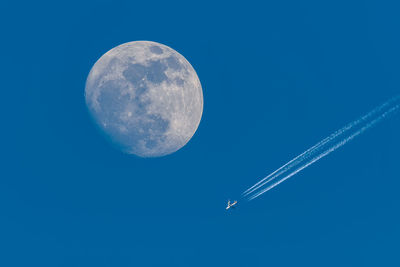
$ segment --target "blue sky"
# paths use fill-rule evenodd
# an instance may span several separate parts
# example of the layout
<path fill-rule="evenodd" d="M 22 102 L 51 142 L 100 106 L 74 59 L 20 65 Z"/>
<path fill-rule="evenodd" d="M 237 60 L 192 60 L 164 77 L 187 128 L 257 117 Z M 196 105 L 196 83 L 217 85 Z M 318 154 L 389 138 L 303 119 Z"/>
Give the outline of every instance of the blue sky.
<path fill-rule="evenodd" d="M 83 1 L 24 1 L 2 5 L 2 56 L 3 92 L 1 137 L 3 141 L 0 187 L 0 266 L 322 266 L 399 266 L 400 217 L 397 210 L 400 204 L 399 185 L 400 115 L 394 116 L 256 200 L 241 205 L 235 212 L 225 213 L 225 200 L 233 198 L 260 179 L 335 130 L 399 93 L 400 51 L 398 4 L 384 1 L 271 1 L 261 4 L 253 0 L 238 3 L 207 1 L 195 2 Z M 203 87 L 204 109 L 202 120 L 194 137 L 184 148 L 172 155 L 155 159 L 143 159 L 123 154 L 111 147 L 97 131 L 87 112 L 84 99 L 85 80 L 92 66 L 101 55 L 119 44 L 136 40 L 151 40 L 170 46 L 187 58 L 197 72 Z"/>

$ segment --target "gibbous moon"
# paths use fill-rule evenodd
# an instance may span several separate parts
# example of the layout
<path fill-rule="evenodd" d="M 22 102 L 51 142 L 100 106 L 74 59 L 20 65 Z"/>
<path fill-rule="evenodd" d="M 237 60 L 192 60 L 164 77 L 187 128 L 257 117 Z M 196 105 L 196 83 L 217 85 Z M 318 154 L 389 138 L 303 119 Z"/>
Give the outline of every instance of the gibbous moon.
<path fill-rule="evenodd" d="M 157 157 L 170 154 L 182 148 L 191 138 L 197 129 L 201 119 L 203 108 L 203 96 L 201 84 L 195 71 L 188 61 L 180 54 L 168 46 L 148 41 L 136 41 L 119 45 L 106 53 L 94 64 L 87 78 L 85 90 L 85 98 L 88 109 L 97 125 L 113 144 L 126 153 L 144 157 Z"/>

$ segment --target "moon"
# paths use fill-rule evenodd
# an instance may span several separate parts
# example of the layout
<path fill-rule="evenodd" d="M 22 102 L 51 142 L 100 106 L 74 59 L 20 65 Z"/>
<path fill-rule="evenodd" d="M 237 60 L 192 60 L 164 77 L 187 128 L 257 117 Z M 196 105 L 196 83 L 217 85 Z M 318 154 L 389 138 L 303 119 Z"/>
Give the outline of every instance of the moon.
<path fill-rule="evenodd" d="M 181 54 L 169 47 L 159 43 L 148 41 L 135 41 L 122 44 L 108 51 L 93 66 L 87 78 L 85 90 L 85 100 L 90 114 L 107 139 L 123 152 L 141 157 L 158 157 L 170 154 L 182 148 L 192 137 L 196 131 L 201 120 L 203 109 L 203 97 L 202 88 L 198 77 L 193 67 Z"/>

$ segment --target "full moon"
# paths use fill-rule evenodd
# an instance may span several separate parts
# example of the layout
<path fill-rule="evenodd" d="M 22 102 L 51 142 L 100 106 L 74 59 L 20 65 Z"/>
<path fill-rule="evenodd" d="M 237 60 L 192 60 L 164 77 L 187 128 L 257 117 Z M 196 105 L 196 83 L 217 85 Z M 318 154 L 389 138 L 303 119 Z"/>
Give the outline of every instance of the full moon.
<path fill-rule="evenodd" d="M 104 134 L 115 145 L 124 152 L 142 157 L 157 157 L 170 154 L 182 148 L 192 137 L 197 129 L 201 119 L 203 108 L 203 97 L 202 88 L 198 76 L 189 62 L 180 54 L 171 48 L 155 42 L 145 41 L 136 41 L 119 45 L 106 53 L 94 64 L 87 78 L 85 90 L 85 98 L 88 109 L 94 120 Z"/>

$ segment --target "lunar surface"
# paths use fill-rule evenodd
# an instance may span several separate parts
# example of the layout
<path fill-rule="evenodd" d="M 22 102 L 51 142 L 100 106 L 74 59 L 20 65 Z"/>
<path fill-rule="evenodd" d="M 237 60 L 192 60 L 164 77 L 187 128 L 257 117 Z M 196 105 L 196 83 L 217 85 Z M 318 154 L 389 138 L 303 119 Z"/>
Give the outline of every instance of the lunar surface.
<path fill-rule="evenodd" d="M 137 41 L 123 44 L 111 49 L 98 60 L 92 68 L 87 79 L 85 91 L 85 97 L 87 106 L 96 123 L 110 141 L 124 152 L 142 157 L 154 157 L 163 156 L 177 151 L 189 141 L 197 129 L 202 115 L 203 107 L 203 97 L 201 85 L 196 72 L 187 60 L 177 52 L 169 47 L 158 43 L 147 41 Z"/>

